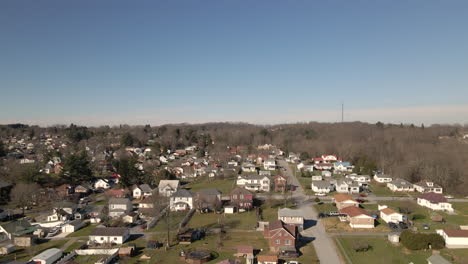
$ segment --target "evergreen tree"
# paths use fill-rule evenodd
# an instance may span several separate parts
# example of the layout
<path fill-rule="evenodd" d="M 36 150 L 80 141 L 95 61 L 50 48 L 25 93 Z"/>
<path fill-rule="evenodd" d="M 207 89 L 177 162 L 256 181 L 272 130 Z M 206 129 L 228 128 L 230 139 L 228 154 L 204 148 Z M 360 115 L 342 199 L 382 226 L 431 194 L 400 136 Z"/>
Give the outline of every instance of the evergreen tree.
<path fill-rule="evenodd" d="M 82 151 L 81 153 L 76 154 L 72 154 L 65 159 L 63 168 L 61 176 L 67 183 L 75 184 L 79 184 L 85 182 L 91 181 L 93 178 L 92 171 L 90 167 L 90 163 L 87 156 L 86 152 Z"/>

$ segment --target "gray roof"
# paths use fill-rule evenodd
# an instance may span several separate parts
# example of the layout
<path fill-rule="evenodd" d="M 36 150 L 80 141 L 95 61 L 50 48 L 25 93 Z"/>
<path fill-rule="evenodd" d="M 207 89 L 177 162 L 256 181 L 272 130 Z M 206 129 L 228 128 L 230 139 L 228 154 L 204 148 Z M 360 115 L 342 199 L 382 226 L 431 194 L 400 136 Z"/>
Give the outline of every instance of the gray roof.
<path fill-rule="evenodd" d="M 193 194 L 189 191 L 185 189 L 179 189 L 179 190 L 175 192 L 172 196 L 175 197 L 193 197 Z"/>
<path fill-rule="evenodd" d="M 32 258 L 32 260 L 36 260 L 34 259 L 41 260 L 45 260 L 58 253 L 63 253 L 62 250 L 61 250 L 57 248 L 51 248 L 44 251 Z"/>
<path fill-rule="evenodd" d="M 329 188 L 331 185 L 332 184 L 328 181 L 312 181 L 312 185 L 313 185 L 319 188 Z"/>
<path fill-rule="evenodd" d="M 412 189 L 413 185 L 413 184 L 405 180 L 399 178 L 394 180 L 393 180 L 391 184 L 392 184 L 398 187 L 404 188 L 407 187 L 405 188 L 411 187 Z"/>
<path fill-rule="evenodd" d="M 426 260 L 432 264 L 450 264 L 452 263 L 448 261 L 444 258 L 438 254 L 434 254 L 428 258 L 428 259 Z"/>
<path fill-rule="evenodd" d="M 278 210 L 278 216 L 281 217 L 303 217 L 303 214 L 301 210 L 296 210 L 288 208 L 282 208 Z"/>
<path fill-rule="evenodd" d="M 168 186 L 174 189 L 178 188 L 179 184 L 179 180 L 160 180 L 159 184 L 159 188 L 165 187 Z"/>
<path fill-rule="evenodd" d="M 128 228 L 120 227 L 97 227 L 93 229 L 90 235 L 93 236 L 123 236 L 127 231 L 128 233 Z"/>
<path fill-rule="evenodd" d="M 153 191 L 151 187 L 147 184 L 143 184 L 138 187 L 144 192 L 151 192 Z"/>
<path fill-rule="evenodd" d="M 269 178 L 269 177 L 265 175 L 250 174 L 248 175 L 240 175 L 240 177 L 245 179 L 260 180 L 264 179 L 265 177 L 268 178 Z"/>
<path fill-rule="evenodd" d="M 34 229 L 33 227 L 28 220 L 22 219 L 21 220 L 9 222 L 10 223 L 3 224 L 1 225 L 3 229 L 9 233 L 9 234 L 13 234 L 17 233 L 18 234 L 22 234 L 30 230 L 31 232 L 34 231 L 35 227 Z"/>

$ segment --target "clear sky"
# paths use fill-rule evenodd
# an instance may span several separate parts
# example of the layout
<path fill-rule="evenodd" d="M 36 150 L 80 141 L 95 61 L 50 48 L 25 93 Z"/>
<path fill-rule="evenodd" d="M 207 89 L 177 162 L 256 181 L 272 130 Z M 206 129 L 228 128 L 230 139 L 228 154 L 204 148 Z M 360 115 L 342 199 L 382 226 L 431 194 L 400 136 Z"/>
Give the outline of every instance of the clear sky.
<path fill-rule="evenodd" d="M 193 123 L 212 121 L 241 121 L 265 124 L 302 121 L 340 121 L 341 102 L 345 104 L 346 121 L 437 123 L 468 123 L 468 1 L 464 0 L 342 0 L 269 0 L 265 1 L 215 0 L 150 0 L 81 0 L 77 1 L 51 0 L 1 0 L 0 8 L 0 123 L 23 122 L 42 125 L 75 123 L 91 125 L 126 123 L 130 124 Z"/>

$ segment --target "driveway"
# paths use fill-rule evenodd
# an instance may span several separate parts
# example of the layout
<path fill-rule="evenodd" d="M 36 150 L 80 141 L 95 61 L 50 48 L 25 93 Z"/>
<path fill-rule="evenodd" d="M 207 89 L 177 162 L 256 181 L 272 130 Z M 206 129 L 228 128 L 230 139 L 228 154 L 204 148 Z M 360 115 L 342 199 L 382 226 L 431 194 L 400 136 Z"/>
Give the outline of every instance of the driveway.
<path fill-rule="evenodd" d="M 317 213 L 308 197 L 299 183 L 297 179 L 293 174 L 287 162 L 283 160 L 279 160 L 279 165 L 286 168 L 285 175 L 289 177 L 291 184 L 298 186 L 296 190 L 293 194 L 293 196 L 298 202 L 298 209 L 302 210 L 306 222 L 303 230 L 301 234 L 306 240 L 311 240 L 315 248 L 318 257 L 321 263 L 334 264 L 340 264 L 345 263 L 343 262 L 333 241 L 325 230 L 325 229 L 317 220 Z"/>

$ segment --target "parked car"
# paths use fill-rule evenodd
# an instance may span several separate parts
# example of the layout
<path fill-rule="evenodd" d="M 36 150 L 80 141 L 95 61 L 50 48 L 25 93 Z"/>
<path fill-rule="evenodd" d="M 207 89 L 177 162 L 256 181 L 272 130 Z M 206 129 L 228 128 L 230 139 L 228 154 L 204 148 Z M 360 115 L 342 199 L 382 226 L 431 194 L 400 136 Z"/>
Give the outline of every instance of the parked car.
<path fill-rule="evenodd" d="M 367 195 L 365 194 L 361 194 L 358 196 L 363 197 L 367 197 Z"/>
<path fill-rule="evenodd" d="M 324 193 L 315 193 L 315 196 L 326 196 L 326 194 Z"/>
<path fill-rule="evenodd" d="M 424 230 L 429 230 L 430 228 L 427 224 L 423 224 L 422 226 Z"/>
<path fill-rule="evenodd" d="M 357 199 L 355 200 L 359 203 L 363 203 L 367 201 L 363 199 L 362 199 Z"/>
<path fill-rule="evenodd" d="M 339 216 L 340 215 L 339 212 L 335 211 L 330 211 L 329 214 L 331 216 Z"/>
<path fill-rule="evenodd" d="M 403 222 L 401 222 L 398 224 L 399 228 L 404 229 L 402 230 L 408 229 L 408 225 L 405 223 Z"/>
<path fill-rule="evenodd" d="M 392 231 L 397 232 L 398 232 L 400 228 L 399 227 L 396 223 L 391 222 L 387 224 L 389 225 L 388 226 Z"/>

